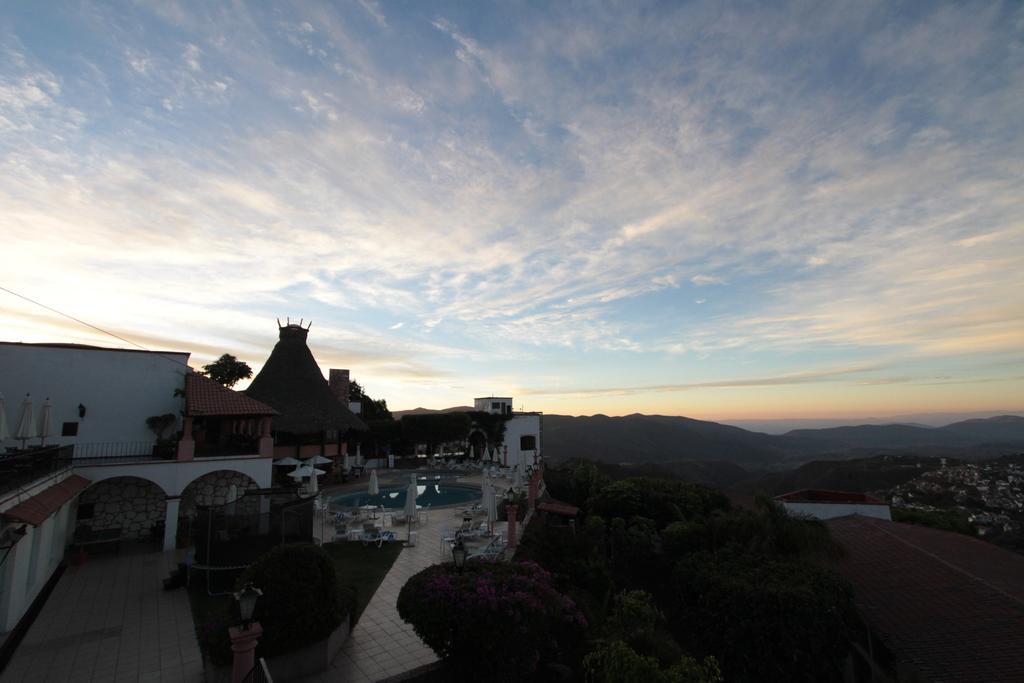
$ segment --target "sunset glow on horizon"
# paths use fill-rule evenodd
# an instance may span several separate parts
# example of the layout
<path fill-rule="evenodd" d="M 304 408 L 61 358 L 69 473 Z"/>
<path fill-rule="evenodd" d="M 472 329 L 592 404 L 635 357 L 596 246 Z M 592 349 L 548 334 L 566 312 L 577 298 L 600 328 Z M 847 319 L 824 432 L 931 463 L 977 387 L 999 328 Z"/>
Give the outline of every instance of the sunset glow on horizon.
<path fill-rule="evenodd" d="M 13 3 L 0 12 L 0 283 L 0 341 L 128 345 L 43 307 L 47 306 L 150 349 L 191 352 L 196 368 L 227 352 L 259 369 L 277 340 L 277 319 L 312 320 L 309 344 L 322 368 L 341 367 L 393 410 L 471 404 L 474 396 L 513 395 L 516 407 L 566 415 L 652 413 L 712 419 L 881 417 L 931 412 L 1021 412 L 1024 406 L 1024 6 L 1017 3 L 873 3 L 727 5 L 715 2 L 581 8 L 558 4 L 388 3 L 365 0 L 348 3 Z"/>

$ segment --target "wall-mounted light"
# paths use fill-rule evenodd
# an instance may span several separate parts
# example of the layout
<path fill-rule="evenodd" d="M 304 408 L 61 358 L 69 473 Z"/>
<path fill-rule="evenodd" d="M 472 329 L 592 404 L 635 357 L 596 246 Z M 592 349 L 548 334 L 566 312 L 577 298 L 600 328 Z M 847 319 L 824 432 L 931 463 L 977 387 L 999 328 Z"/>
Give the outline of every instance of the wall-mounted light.
<path fill-rule="evenodd" d="M 86 408 L 81 402 L 78 406 L 78 414 L 80 418 L 84 418 L 86 414 Z"/>

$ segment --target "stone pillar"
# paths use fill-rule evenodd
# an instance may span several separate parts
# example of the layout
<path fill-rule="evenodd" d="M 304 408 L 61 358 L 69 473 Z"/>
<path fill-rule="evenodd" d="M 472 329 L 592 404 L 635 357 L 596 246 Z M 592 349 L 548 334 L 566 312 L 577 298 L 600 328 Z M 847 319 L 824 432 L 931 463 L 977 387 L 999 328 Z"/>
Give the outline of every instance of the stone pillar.
<path fill-rule="evenodd" d="M 262 634 L 262 626 L 257 622 L 253 622 L 246 631 L 236 627 L 229 627 L 229 633 L 233 655 L 233 661 L 231 679 L 231 683 L 241 683 L 245 677 L 253 668 L 255 661 L 255 649 Z"/>
<path fill-rule="evenodd" d="M 185 417 L 183 421 L 182 436 L 177 445 L 177 461 L 190 461 L 194 459 L 195 445 L 192 432 L 193 422 L 193 417 Z"/>
<path fill-rule="evenodd" d="M 515 548 L 517 544 L 517 523 L 518 505 L 506 505 L 507 519 L 507 528 L 508 546 L 511 548 Z"/>
<path fill-rule="evenodd" d="M 163 543 L 163 551 L 174 550 L 176 547 L 177 528 L 180 504 L 180 497 L 169 498 L 166 501 L 165 523 Z"/>
<path fill-rule="evenodd" d="M 264 417 L 260 419 L 260 428 L 258 444 L 258 453 L 261 457 L 272 458 L 274 455 L 274 447 L 273 438 L 270 433 L 271 421 L 271 417 Z"/>
<path fill-rule="evenodd" d="M 528 487 L 528 510 L 534 510 L 539 490 L 540 472 L 535 470 L 531 475 Z"/>

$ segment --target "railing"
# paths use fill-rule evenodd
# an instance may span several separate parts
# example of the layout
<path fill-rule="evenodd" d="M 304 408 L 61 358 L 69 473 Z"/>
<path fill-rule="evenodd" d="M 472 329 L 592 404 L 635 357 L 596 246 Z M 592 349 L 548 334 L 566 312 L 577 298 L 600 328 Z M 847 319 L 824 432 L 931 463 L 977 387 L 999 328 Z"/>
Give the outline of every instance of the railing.
<path fill-rule="evenodd" d="M 123 441 L 119 442 L 95 443 L 79 443 L 74 446 L 74 465 L 79 466 L 117 464 L 148 461 L 173 460 L 176 456 L 176 449 L 174 445 L 159 445 L 151 441 Z"/>
<path fill-rule="evenodd" d="M 246 676 L 242 679 L 242 683 L 274 683 L 264 658 L 260 658 Z"/>
<path fill-rule="evenodd" d="M 15 451 L 0 455 L 0 494 L 27 486 L 38 480 L 71 466 L 72 462 L 72 446 L 54 446 L 50 447 Z"/>

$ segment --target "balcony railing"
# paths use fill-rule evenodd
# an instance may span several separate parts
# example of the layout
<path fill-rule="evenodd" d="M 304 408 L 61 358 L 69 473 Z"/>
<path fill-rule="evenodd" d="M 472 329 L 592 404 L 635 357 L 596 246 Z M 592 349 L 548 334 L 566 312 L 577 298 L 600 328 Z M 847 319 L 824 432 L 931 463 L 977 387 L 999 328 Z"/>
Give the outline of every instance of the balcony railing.
<path fill-rule="evenodd" d="M 155 461 L 172 460 L 176 458 L 176 448 L 174 444 L 157 444 L 151 441 L 122 441 L 102 443 L 79 443 L 74 446 L 74 466 L 103 465 Z"/>
<path fill-rule="evenodd" d="M 34 482 L 71 466 L 72 462 L 72 446 L 54 446 L 8 452 L 0 456 L 0 494 L 28 486 Z"/>

